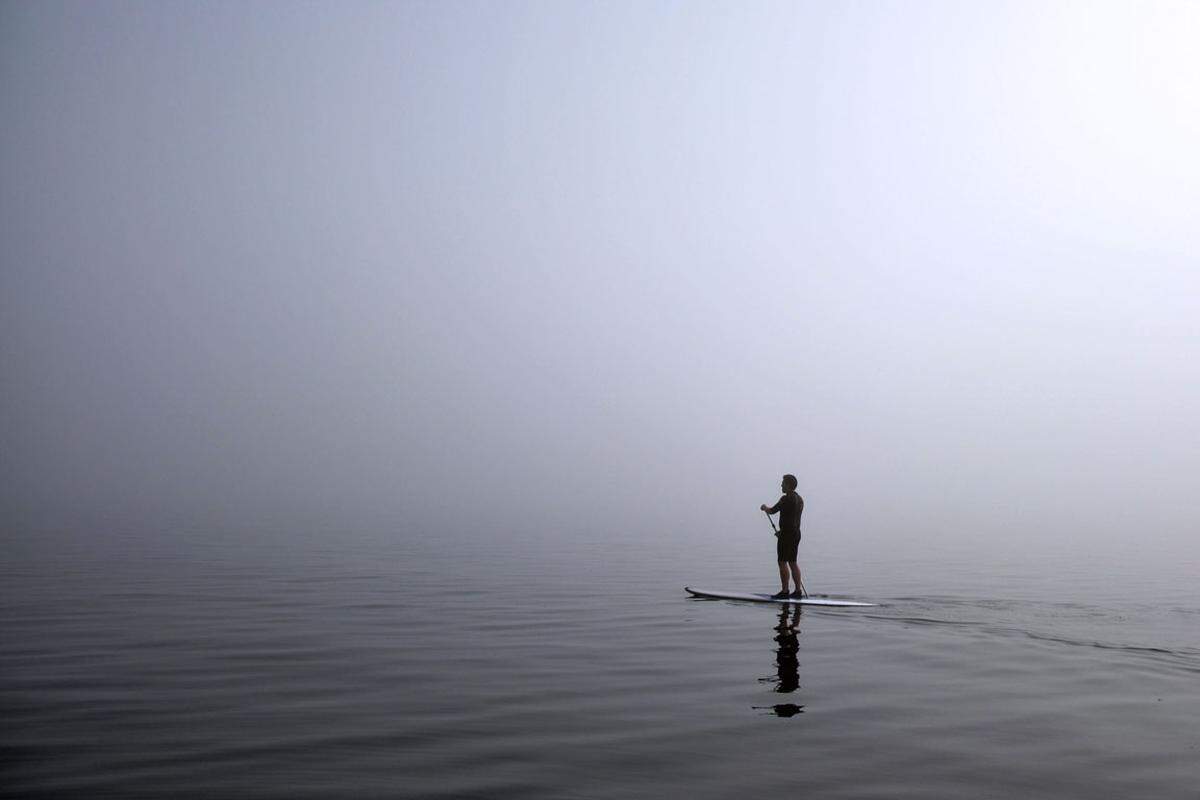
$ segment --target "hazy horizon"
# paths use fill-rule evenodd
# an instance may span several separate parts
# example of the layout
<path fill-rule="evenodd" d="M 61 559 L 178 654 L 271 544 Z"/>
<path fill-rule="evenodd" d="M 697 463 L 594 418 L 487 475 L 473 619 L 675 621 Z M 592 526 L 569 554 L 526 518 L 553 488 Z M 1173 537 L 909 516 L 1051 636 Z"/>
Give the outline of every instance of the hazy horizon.
<path fill-rule="evenodd" d="M 866 542 L 901 532 L 970 543 L 1001 536 L 1047 544 L 1132 538 L 1181 546 L 1195 542 L 1195 477 L 1200 471 L 1200 280 L 1196 221 L 1200 216 L 1200 5 L 1180 3 L 657 4 L 444 3 L 346 4 L 28 3 L 0 7 L 0 186 L 3 511 L 9 538 L 60 528 L 387 529 L 404 538 L 447 528 L 589 534 L 660 528 L 711 536 L 756 525 L 783 472 L 799 475 L 808 530 Z"/>

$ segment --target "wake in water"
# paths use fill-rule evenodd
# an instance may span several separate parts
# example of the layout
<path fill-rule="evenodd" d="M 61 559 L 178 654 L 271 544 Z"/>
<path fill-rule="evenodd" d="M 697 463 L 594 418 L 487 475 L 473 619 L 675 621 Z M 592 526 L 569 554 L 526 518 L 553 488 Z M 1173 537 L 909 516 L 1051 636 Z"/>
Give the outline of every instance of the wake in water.
<path fill-rule="evenodd" d="M 961 627 L 995 636 L 1021 636 L 1036 640 L 1066 645 L 1164 657 L 1160 663 L 1191 672 L 1200 672 L 1200 649 L 1190 643 L 1191 626 L 1178 617 L 1196 613 L 1193 609 L 1136 604 L 1108 607 L 1075 602 L 1039 603 L 1032 601 L 909 596 L 896 598 L 861 614 L 872 619 L 919 625 Z"/>

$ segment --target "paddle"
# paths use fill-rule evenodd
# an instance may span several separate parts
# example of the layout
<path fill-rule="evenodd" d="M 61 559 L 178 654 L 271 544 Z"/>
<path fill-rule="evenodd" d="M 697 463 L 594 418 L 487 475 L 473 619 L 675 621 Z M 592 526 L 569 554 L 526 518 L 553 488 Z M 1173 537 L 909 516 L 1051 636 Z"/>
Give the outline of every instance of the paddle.
<path fill-rule="evenodd" d="M 774 522 L 770 515 L 770 513 L 764 512 L 765 513 L 775 535 L 777 538 L 779 535 L 779 531 L 776 527 Z M 807 597 L 808 593 L 801 578 L 800 583 L 800 588 L 803 596 Z"/>

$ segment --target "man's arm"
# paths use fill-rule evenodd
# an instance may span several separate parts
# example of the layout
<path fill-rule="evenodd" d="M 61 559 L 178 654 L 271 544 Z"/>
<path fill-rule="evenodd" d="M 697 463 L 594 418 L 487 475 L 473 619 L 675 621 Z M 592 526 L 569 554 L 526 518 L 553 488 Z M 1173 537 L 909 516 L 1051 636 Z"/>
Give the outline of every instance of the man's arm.
<path fill-rule="evenodd" d="M 769 514 L 774 514 L 779 512 L 783 499 L 782 497 L 781 500 L 775 504 L 775 506 L 769 508 L 764 504 L 760 506 L 760 510 L 761 510 Z"/>

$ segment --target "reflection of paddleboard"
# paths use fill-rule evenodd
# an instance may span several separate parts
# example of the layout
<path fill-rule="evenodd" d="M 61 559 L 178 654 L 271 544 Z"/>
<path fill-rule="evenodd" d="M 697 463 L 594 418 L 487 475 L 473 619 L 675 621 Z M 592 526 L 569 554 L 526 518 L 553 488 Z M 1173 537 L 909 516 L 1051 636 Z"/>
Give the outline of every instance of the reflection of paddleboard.
<path fill-rule="evenodd" d="M 845 600 L 829 599 L 821 597 L 806 597 L 802 599 L 775 599 L 768 593 L 748 593 L 719 590 L 704 590 L 685 587 L 686 591 L 697 597 L 713 598 L 793 605 L 797 604 L 833 607 L 870 607 L 876 604 Z"/>

